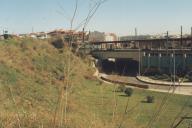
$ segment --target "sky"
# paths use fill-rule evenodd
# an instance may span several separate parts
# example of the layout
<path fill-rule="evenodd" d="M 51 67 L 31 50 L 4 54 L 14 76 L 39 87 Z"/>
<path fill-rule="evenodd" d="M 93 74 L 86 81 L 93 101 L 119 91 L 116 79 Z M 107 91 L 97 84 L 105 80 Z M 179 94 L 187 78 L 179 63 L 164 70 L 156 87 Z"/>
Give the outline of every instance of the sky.
<path fill-rule="evenodd" d="M 192 24 L 192 0 L 107 0 L 98 10 L 87 26 L 86 30 L 89 31 L 113 32 L 120 36 L 127 35 L 134 35 L 134 29 L 137 28 L 140 35 L 149 34 L 164 34 L 167 30 L 171 34 L 179 34 L 181 24 L 183 27 L 184 33 L 190 33 Z M 0 0 L 0 34 L 2 34 L 3 29 L 7 29 L 11 33 L 26 33 L 44 31 L 48 32 L 52 30 L 61 28 L 66 29 L 70 29 L 70 20 L 73 14 L 74 10 L 75 0 Z M 74 28 L 84 19 L 85 19 L 91 6 L 96 0 L 78 0 L 78 11 L 74 23 Z"/>

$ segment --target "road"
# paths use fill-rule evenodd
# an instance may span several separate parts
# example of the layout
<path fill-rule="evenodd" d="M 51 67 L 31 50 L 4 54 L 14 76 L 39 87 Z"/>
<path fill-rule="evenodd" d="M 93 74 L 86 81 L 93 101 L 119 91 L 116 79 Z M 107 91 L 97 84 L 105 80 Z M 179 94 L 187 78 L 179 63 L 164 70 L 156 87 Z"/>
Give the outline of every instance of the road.
<path fill-rule="evenodd" d="M 99 73 L 100 78 L 105 78 L 103 79 L 109 82 L 112 82 L 123 83 L 129 86 L 140 88 L 145 88 L 145 90 L 147 85 L 148 88 L 146 89 L 153 91 L 171 93 L 177 94 L 188 95 L 192 95 L 192 86 L 188 87 L 184 87 L 180 86 L 174 88 L 172 85 L 172 87 L 170 86 L 166 86 L 151 84 L 145 83 L 140 81 L 136 79 L 136 77 L 123 76 L 113 75 L 108 75 Z"/>

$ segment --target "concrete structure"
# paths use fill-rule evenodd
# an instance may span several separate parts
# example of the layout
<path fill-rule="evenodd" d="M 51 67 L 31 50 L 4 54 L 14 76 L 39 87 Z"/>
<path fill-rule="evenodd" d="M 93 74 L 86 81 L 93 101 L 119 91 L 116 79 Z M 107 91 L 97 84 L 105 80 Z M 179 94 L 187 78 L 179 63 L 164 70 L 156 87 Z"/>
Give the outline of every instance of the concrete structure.
<path fill-rule="evenodd" d="M 140 39 L 141 40 L 150 39 L 154 38 L 150 35 L 141 35 L 137 36 L 126 36 L 120 37 L 120 41 L 134 40 Z"/>
<path fill-rule="evenodd" d="M 185 72 L 192 71 L 192 38 L 187 37 L 189 38 L 181 38 L 183 39 L 177 38 L 158 39 L 138 40 L 120 41 L 98 42 L 92 42 L 92 49 L 91 54 L 96 58 L 102 61 L 102 60 L 113 59 L 121 59 L 137 61 L 138 63 L 139 72 L 145 74 L 146 70 L 150 72 L 161 72 L 169 74 L 173 74 L 173 69 L 175 65 L 176 70 L 176 74 L 187 73 Z"/>

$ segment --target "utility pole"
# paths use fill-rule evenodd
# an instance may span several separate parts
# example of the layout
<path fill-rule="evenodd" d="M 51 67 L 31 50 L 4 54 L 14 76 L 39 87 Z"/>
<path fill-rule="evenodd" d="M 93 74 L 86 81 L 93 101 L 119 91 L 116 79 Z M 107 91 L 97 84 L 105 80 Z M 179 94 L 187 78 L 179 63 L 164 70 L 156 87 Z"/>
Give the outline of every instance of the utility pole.
<path fill-rule="evenodd" d="M 175 85 L 176 81 L 176 66 L 175 61 L 176 63 L 175 56 L 175 49 L 173 52 L 173 59 L 174 67 L 173 65 L 174 70 L 173 68 L 174 80 L 174 84 L 173 93 L 175 91 L 176 87 Z"/>
<path fill-rule="evenodd" d="M 192 26 L 191 28 L 191 46 L 192 44 Z"/>
<path fill-rule="evenodd" d="M 166 50 L 168 54 L 168 46 L 169 36 L 169 32 L 167 30 L 166 37 L 167 41 L 166 42 Z"/>
<path fill-rule="evenodd" d="M 139 47 L 139 76 L 141 76 L 141 49 Z"/>
<path fill-rule="evenodd" d="M 137 28 L 135 28 L 135 38 L 137 35 Z"/>
<path fill-rule="evenodd" d="M 183 27 L 181 25 L 181 48 L 183 48 Z"/>
<path fill-rule="evenodd" d="M 139 70 L 139 76 L 141 76 L 141 53 L 140 42 L 138 42 L 139 52 L 139 66 L 138 64 Z M 138 37 L 138 32 L 136 27 L 135 30 L 135 40 L 138 40 L 137 35 Z"/>
<path fill-rule="evenodd" d="M 161 60 L 162 54 L 160 52 L 158 55 L 158 66 L 160 72 L 161 70 Z"/>
<path fill-rule="evenodd" d="M 83 27 L 83 44 L 85 41 L 85 29 Z"/>

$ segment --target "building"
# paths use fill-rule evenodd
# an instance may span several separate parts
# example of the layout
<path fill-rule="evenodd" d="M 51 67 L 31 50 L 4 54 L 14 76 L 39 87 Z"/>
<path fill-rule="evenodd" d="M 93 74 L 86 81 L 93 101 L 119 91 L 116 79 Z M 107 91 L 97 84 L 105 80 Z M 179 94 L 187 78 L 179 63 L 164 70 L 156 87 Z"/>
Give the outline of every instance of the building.
<path fill-rule="evenodd" d="M 58 29 L 54 30 L 50 32 L 48 32 L 48 35 L 52 37 L 64 36 L 66 33 L 67 32 L 63 29 Z"/>
<path fill-rule="evenodd" d="M 117 38 L 116 34 L 112 33 L 107 33 L 96 31 L 92 32 L 90 32 L 89 35 L 89 42 L 93 42 L 106 41 L 117 41 L 118 40 L 118 36 Z"/>
<path fill-rule="evenodd" d="M 19 34 L 19 36 L 18 34 L 19 38 L 25 38 L 29 36 L 26 34 Z"/>
<path fill-rule="evenodd" d="M 36 37 L 39 39 L 43 39 L 41 40 L 46 39 L 48 38 L 48 34 L 44 32 L 40 32 L 36 34 L 38 35 Z"/>
<path fill-rule="evenodd" d="M 0 35 L 0 40 L 3 40 L 4 38 L 4 36 L 2 35 Z"/>
<path fill-rule="evenodd" d="M 47 39 L 48 38 L 48 34 L 44 32 L 39 32 L 37 33 L 31 33 L 27 36 L 34 39 Z M 24 35 L 24 37 L 25 37 L 25 36 Z"/>
<path fill-rule="evenodd" d="M 28 35 L 30 38 L 37 39 L 37 34 L 35 33 L 31 33 Z"/>
<path fill-rule="evenodd" d="M 56 37 L 64 38 L 62 39 L 66 42 L 69 42 L 71 38 L 72 38 L 75 43 L 81 43 L 83 41 L 83 37 L 85 42 L 86 41 L 88 40 L 88 34 L 87 36 L 86 32 L 78 31 L 70 30 L 58 29 L 53 31 L 52 31 L 48 33 L 48 36 L 55 38 L 54 37 L 58 38 Z"/>
<path fill-rule="evenodd" d="M 105 36 L 105 41 L 117 41 L 118 39 L 116 35 L 117 34 L 111 33 L 106 33 Z"/>
<path fill-rule="evenodd" d="M 103 32 L 93 31 L 95 32 L 90 32 L 89 35 L 89 42 L 94 42 L 105 41 L 105 33 Z"/>

